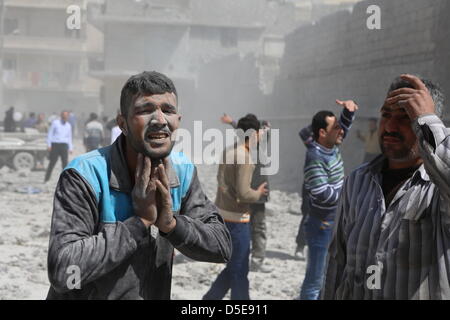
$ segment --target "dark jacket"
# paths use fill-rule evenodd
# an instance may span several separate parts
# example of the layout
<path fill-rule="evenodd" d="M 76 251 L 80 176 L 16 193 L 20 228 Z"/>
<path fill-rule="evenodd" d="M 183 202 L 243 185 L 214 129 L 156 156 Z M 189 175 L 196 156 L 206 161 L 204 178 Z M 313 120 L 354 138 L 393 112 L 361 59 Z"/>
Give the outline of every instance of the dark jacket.
<path fill-rule="evenodd" d="M 51 285 L 47 299 L 170 299 L 173 253 L 174 247 L 182 253 L 195 260 L 220 263 L 228 261 L 231 255 L 231 243 L 230 236 L 215 206 L 204 194 L 199 183 L 195 166 L 181 153 L 173 153 L 169 156 L 171 165 L 168 169 L 174 213 L 177 223 L 175 228 L 170 234 L 162 234 L 156 227 L 146 228 L 140 219 L 134 215 L 131 198 L 132 187 L 124 154 L 124 139 L 121 135 L 113 145 L 87 153 L 73 160 L 65 169 L 61 175 L 55 193 L 48 259 L 48 273 Z M 79 268 L 81 280 L 80 289 L 69 289 L 67 283 L 73 281 L 73 266 Z"/>

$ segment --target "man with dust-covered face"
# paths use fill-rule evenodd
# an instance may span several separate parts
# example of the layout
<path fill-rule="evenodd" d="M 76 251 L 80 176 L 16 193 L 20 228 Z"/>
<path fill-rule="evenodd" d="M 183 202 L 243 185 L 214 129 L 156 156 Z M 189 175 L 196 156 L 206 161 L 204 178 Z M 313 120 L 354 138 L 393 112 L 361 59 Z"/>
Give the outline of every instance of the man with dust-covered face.
<path fill-rule="evenodd" d="M 175 87 L 170 79 L 158 72 L 144 72 L 130 78 L 123 87 L 120 100 L 121 112 L 116 118 L 122 133 L 111 146 L 95 150 L 76 158 L 69 164 L 61 175 L 55 194 L 48 258 L 49 277 L 51 285 L 48 299 L 170 299 L 171 281 L 174 248 L 192 259 L 201 261 L 221 263 L 228 261 L 231 255 L 231 245 L 230 236 L 216 207 L 203 193 L 197 174 L 196 168 L 183 153 L 172 151 L 175 131 L 179 126 L 178 97 Z"/>

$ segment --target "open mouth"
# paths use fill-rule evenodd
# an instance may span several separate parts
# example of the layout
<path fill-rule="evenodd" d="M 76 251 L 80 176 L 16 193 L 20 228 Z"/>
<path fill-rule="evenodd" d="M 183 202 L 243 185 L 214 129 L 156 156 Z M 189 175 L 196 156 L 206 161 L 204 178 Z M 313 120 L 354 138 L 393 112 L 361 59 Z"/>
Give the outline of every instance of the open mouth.
<path fill-rule="evenodd" d="M 401 139 L 392 137 L 384 137 L 383 140 L 384 143 L 391 144 L 397 144 L 402 142 Z"/>
<path fill-rule="evenodd" d="M 151 132 L 146 135 L 146 139 L 150 142 L 157 143 L 165 142 L 165 141 L 169 136 L 170 135 L 166 132 Z"/>

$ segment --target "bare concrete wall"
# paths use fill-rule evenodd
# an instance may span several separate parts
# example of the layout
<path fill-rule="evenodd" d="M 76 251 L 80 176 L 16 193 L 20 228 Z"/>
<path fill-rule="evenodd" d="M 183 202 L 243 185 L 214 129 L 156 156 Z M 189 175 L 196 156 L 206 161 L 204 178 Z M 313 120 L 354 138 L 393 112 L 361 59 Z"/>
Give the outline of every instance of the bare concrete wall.
<path fill-rule="evenodd" d="M 347 173 L 361 163 L 363 154 L 362 145 L 356 138 L 356 129 L 365 127 L 364 118 L 376 115 L 383 101 L 390 82 L 401 73 L 416 73 L 439 82 L 450 96 L 449 55 L 450 34 L 449 29 L 450 5 L 446 0 L 371 0 L 358 3 L 352 12 L 338 12 L 319 21 L 316 25 L 299 28 L 287 37 L 286 53 L 273 96 L 273 101 L 284 101 L 279 114 L 293 118 L 298 117 L 298 122 L 281 120 L 286 140 L 282 139 L 281 148 L 282 165 L 279 176 L 275 180 L 283 189 L 300 190 L 305 149 L 298 144 L 298 130 L 318 111 L 328 108 L 337 114 L 339 110 L 334 103 L 335 99 L 354 99 L 361 106 L 355 126 L 342 148 Z M 369 5 L 378 5 L 381 9 L 382 30 L 369 30 L 365 24 L 369 15 L 365 12 Z"/>

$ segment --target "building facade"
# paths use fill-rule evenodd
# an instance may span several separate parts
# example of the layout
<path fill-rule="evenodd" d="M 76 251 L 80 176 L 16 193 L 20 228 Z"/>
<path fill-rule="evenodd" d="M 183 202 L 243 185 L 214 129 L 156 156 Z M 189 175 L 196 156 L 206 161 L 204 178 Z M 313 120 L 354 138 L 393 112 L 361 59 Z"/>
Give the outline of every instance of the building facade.
<path fill-rule="evenodd" d="M 17 110 L 24 112 L 32 111 L 49 113 L 64 109 L 76 112 L 90 111 L 99 107 L 99 83 L 88 76 L 89 64 L 89 59 L 101 54 L 102 47 L 89 46 L 87 38 L 90 28 L 87 24 L 86 17 L 86 8 L 83 0 L 4 0 L 3 27 L 2 78 L 3 104 L 6 108 L 11 105 L 15 106 Z M 80 21 L 79 28 L 71 29 L 66 24 L 71 15 L 67 8 L 72 5 L 80 9 L 79 14 Z"/>

